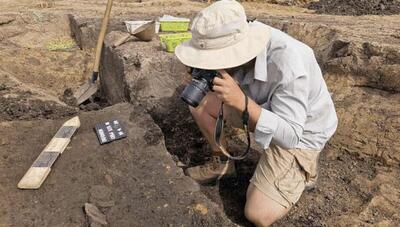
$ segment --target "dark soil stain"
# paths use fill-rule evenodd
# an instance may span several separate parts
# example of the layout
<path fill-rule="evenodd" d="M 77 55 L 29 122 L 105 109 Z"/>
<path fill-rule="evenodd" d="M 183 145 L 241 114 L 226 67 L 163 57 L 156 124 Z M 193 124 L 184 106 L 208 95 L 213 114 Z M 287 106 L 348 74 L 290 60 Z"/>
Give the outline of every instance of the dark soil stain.
<path fill-rule="evenodd" d="M 46 119 L 58 119 L 61 117 L 71 116 L 77 113 L 77 110 L 74 108 L 66 106 L 62 106 L 54 102 L 40 100 L 31 98 L 32 94 L 29 92 L 18 92 L 17 94 L 9 95 L 6 93 L 8 89 L 5 87 L 2 89 L 0 89 L 0 121 L 3 120 L 7 121 L 18 120 Z"/>
<path fill-rule="evenodd" d="M 311 9 L 316 10 L 317 13 L 325 14 L 348 15 L 352 15 L 356 16 L 372 14 L 373 15 L 385 15 L 400 14 L 400 2 L 396 0 L 321 0 L 319 1 L 310 3 L 308 8 Z"/>

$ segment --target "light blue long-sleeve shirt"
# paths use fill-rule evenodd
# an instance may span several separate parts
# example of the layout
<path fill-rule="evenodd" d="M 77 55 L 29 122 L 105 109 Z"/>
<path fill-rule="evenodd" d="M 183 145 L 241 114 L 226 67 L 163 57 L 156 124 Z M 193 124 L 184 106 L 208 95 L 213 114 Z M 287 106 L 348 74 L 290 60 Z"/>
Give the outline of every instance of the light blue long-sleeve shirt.
<path fill-rule="evenodd" d="M 303 43 L 276 29 L 271 27 L 271 37 L 262 53 L 257 56 L 254 69 L 247 72 L 239 71 L 234 75 L 246 94 L 262 107 L 262 110 L 254 131 L 255 139 L 265 150 L 272 143 L 285 148 L 299 148 L 320 151 L 336 130 L 338 122 L 333 102 L 312 49 Z M 267 26 L 256 21 L 252 26 Z"/>

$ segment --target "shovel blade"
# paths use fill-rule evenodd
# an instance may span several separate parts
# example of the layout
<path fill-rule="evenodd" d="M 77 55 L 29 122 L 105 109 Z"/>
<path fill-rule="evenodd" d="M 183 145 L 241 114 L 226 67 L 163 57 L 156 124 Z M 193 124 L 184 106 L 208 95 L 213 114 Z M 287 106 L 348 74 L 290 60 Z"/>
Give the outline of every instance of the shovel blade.
<path fill-rule="evenodd" d="M 74 93 L 74 97 L 76 101 L 76 104 L 77 106 L 83 103 L 84 102 L 97 92 L 98 88 L 98 87 L 97 83 L 93 82 L 90 80 L 89 79 L 86 83 L 79 87 L 77 91 Z"/>

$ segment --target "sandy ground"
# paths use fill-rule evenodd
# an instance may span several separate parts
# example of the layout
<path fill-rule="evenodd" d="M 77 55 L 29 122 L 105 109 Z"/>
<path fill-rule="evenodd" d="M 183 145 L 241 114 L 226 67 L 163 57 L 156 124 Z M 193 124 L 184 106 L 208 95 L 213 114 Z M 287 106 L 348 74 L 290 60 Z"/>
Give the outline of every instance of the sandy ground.
<path fill-rule="evenodd" d="M 62 120 L 77 114 L 83 114 L 85 121 L 91 124 L 108 116 L 105 112 L 87 112 L 63 103 L 60 98 L 66 88 L 75 88 L 90 75 L 93 50 L 82 50 L 75 44 L 67 50 L 49 51 L 48 44 L 55 40 L 72 40 L 66 14 L 70 13 L 88 18 L 99 18 L 103 14 L 105 2 L 96 0 L 86 1 L 71 0 L 55 1 L 55 5 L 49 8 L 39 8 L 40 1 L 16 0 L 3 0 L 0 9 L 0 121 L 2 137 L 0 141 L 0 201 L 0 226 L 81 226 L 86 224 L 81 205 L 90 198 L 91 188 L 104 183 L 115 193 L 120 192 L 125 196 L 137 195 L 125 201 L 123 197 L 113 198 L 119 205 L 101 210 L 107 214 L 112 226 L 127 226 L 133 219 L 124 219 L 124 215 L 130 215 L 132 208 L 128 202 L 140 197 L 143 188 L 135 188 L 137 183 L 133 178 L 128 181 L 122 180 L 126 171 L 137 170 L 135 166 L 118 159 L 122 164 L 106 161 L 114 155 L 110 146 L 94 157 L 86 156 L 82 157 L 84 161 L 79 162 L 80 154 L 72 152 L 62 161 L 55 163 L 58 169 L 69 168 L 68 160 L 74 162 L 65 176 L 61 171 L 51 176 L 46 187 L 38 191 L 22 193 L 15 188 L 17 182 L 57 128 Z M 305 193 L 289 215 L 280 221 L 276 226 L 352 226 L 396 226 L 400 224 L 399 203 L 400 169 L 395 154 L 388 158 L 395 161 L 390 166 L 386 160 L 373 153 L 353 151 L 343 146 L 352 142 L 351 135 L 338 136 L 328 145 L 321 158 L 321 175 L 317 188 Z M 302 22 L 313 21 L 344 28 L 343 34 L 356 40 L 367 40 L 388 47 L 399 47 L 400 41 L 398 23 L 400 16 L 363 16 L 357 18 L 357 23 L 353 23 L 354 17 L 313 16 L 312 11 L 294 6 L 290 7 L 260 3 L 246 3 L 245 8 L 253 15 L 264 18 L 297 18 Z M 185 212 L 183 206 L 171 206 L 162 215 L 176 217 L 175 223 L 168 218 L 160 222 L 152 222 L 145 217 L 157 214 L 147 213 L 150 209 L 141 209 L 135 214 L 140 220 L 135 225 L 150 223 L 156 225 L 181 224 L 201 226 L 223 225 L 227 223 L 217 210 L 222 210 L 230 220 L 239 225 L 251 226 L 242 215 L 246 189 L 258 156 L 255 150 L 250 158 L 238 164 L 239 173 L 238 178 L 224 181 L 218 186 L 201 187 L 201 192 L 218 206 L 209 210 L 218 214 L 209 219 L 200 216 L 192 219 L 179 218 L 179 212 Z M 355 87 L 340 89 L 353 82 L 335 74 L 327 78 L 330 87 L 336 95 L 335 99 L 343 117 L 353 118 L 346 111 L 346 106 L 351 106 L 351 110 L 363 112 L 367 122 L 369 114 L 375 114 L 374 110 L 358 104 L 371 101 L 376 107 L 383 101 L 385 120 L 372 129 L 384 134 L 399 133 L 397 109 L 389 107 L 400 103 L 398 92 Z M 182 121 L 182 116 L 188 116 L 187 109 L 175 107 L 161 115 L 152 114 L 154 121 L 161 128 L 167 150 L 188 166 L 204 162 L 204 156 L 198 150 L 205 150 L 204 142 L 191 119 Z M 171 14 L 192 14 L 204 7 L 205 3 L 181 0 L 173 1 L 145 1 L 141 3 L 122 0 L 114 2 L 113 18 L 122 18 L 132 14 L 154 15 Z M 66 188 L 57 185 L 64 177 L 74 190 L 68 193 L 67 200 L 60 201 L 59 195 Z M 173 197 L 174 191 L 154 197 L 150 202 L 155 203 L 159 198 Z M 110 186 L 104 179 L 105 174 L 112 175 L 115 183 Z M 100 168 L 106 172 L 97 173 L 92 169 L 103 160 Z M 90 139 L 94 139 L 87 125 L 83 133 Z M 384 141 L 383 151 L 389 150 L 390 141 Z M 126 144 L 117 144 L 119 150 L 129 149 Z M 389 65 L 397 65 L 400 60 L 395 58 Z M 40 133 L 44 135 L 32 137 L 32 133 Z M 80 142 L 75 140 L 72 146 L 78 146 Z M 127 156 L 135 163 L 135 156 Z M 356 130 L 366 130 L 363 125 Z M 188 137 L 187 141 L 182 142 L 182 137 Z M 43 214 L 54 216 L 46 219 Z M 357 99 L 349 99 L 353 94 Z M 89 169 L 85 164 L 93 165 Z M 77 171 L 83 175 L 74 175 Z M 370 23 L 374 28 L 371 33 Z M 40 208 L 47 212 L 41 213 Z"/>

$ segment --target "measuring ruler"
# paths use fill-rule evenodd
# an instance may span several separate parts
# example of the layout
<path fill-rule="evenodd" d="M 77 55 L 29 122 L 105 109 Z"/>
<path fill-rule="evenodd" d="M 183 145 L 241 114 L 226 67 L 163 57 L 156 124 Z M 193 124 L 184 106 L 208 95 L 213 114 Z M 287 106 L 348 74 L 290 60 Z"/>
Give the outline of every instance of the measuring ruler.
<path fill-rule="evenodd" d="M 18 188 L 23 189 L 38 189 L 42 184 L 47 177 L 51 170 L 52 165 L 63 152 L 71 140 L 71 138 L 75 132 L 80 126 L 80 121 L 77 116 L 65 122 L 63 125 L 57 132 L 50 142 L 44 149 L 33 163 L 30 168 L 25 174 L 18 184 Z"/>

